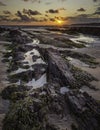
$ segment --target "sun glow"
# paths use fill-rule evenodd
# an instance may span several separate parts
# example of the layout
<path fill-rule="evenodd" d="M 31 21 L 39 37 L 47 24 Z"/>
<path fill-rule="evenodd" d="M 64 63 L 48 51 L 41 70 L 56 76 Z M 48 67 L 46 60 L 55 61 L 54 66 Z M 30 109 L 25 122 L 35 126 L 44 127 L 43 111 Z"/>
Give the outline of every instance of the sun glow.
<path fill-rule="evenodd" d="M 64 22 L 61 20 L 57 20 L 55 21 L 59 24 L 62 24 Z"/>

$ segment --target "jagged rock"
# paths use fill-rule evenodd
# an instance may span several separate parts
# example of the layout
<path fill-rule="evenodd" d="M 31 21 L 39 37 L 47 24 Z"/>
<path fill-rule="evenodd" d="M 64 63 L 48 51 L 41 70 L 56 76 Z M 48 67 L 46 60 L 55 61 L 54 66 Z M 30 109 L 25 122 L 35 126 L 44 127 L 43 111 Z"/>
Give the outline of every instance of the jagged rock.
<path fill-rule="evenodd" d="M 32 99 L 29 97 L 25 99 L 20 101 L 15 104 L 13 104 L 10 110 L 5 118 L 4 123 L 3 130 L 11 130 L 13 127 L 13 130 L 46 130 L 45 127 L 45 114 L 46 110 L 45 109 L 43 110 L 41 101 L 38 101 L 40 100 L 33 98 L 35 99 Z M 12 110 L 12 115 L 11 113 Z"/>
<path fill-rule="evenodd" d="M 33 55 L 32 58 L 33 62 L 35 62 L 39 57 L 40 56 Z"/>
<path fill-rule="evenodd" d="M 73 88 L 78 86 L 78 85 L 75 78 L 74 78 L 72 73 L 71 73 L 69 68 L 65 61 L 64 60 L 61 56 L 59 52 L 55 50 L 49 49 L 47 50 L 42 50 L 42 51 L 40 50 L 41 53 L 45 58 L 48 62 L 48 75 L 52 74 L 53 76 L 58 78 L 59 79 L 61 84 L 64 85 L 68 85 L 69 83 L 69 86 Z M 45 54 L 46 56 L 43 55 Z"/>
<path fill-rule="evenodd" d="M 29 90 L 28 87 L 24 86 L 19 85 L 21 86 L 13 85 L 9 85 L 11 86 L 6 87 L 2 92 L 1 94 L 4 99 L 10 100 L 14 101 L 22 99 L 25 97 L 26 97 L 27 92 L 26 94 L 26 92 Z"/>
<path fill-rule="evenodd" d="M 78 91 L 71 91 L 67 93 L 66 96 L 66 101 L 69 102 L 69 106 L 70 106 L 72 112 L 74 113 L 79 125 L 79 129 L 84 130 L 99 130 L 100 128 L 100 124 L 99 126 L 100 120 L 100 104 L 96 102 L 93 98 L 89 96 L 86 92 L 82 93 Z"/>
<path fill-rule="evenodd" d="M 79 85 L 79 80 L 83 81 L 82 80 L 82 76 L 86 78 L 84 78 L 84 83 L 89 81 L 87 80 L 91 80 L 90 75 L 88 77 L 87 73 L 82 73 L 82 71 L 78 71 L 75 67 L 72 71 L 72 66 L 65 61 L 61 55 L 57 50 L 49 49 L 42 49 L 37 47 L 44 58 L 48 63 L 48 67 L 47 64 L 37 64 L 33 65 L 30 70 L 30 65 L 24 67 L 26 67 L 26 71 L 20 73 L 14 74 L 12 74 L 9 78 L 9 82 L 10 80 L 13 84 L 14 83 L 20 80 L 19 79 L 25 83 L 32 80 L 33 78 L 37 79 L 43 74 L 46 72 L 48 73 L 48 83 L 44 86 L 40 88 L 38 88 L 34 90 L 25 86 L 21 85 L 13 86 L 9 86 L 2 92 L 2 96 L 6 99 L 10 99 L 11 100 L 11 104 L 10 109 L 6 116 L 4 120 L 4 123 L 3 130 L 59 130 L 99 130 L 100 128 L 99 123 L 100 125 L 100 104 L 98 103 L 86 93 L 82 93 L 77 90 L 80 84 Z M 22 34 L 19 30 L 11 30 L 10 35 L 10 36 L 14 35 L 13 36 L 12 40 L 13 42 L 12 46 L 10 46 L 13 51 L 12 55 L 13 59 L 10 65 L 11 65 L 11 69 L 15 70 L 19 68 L 23 66 L 23 64 L 19 63 L 25 57 L 24 53 L 33 49 L 33 48 L 34 47 L 25 45 L 26 43 L 31 41 L 32 40 L 28 37 L 23 35 Z M 66 91 L 65 91 L 61 93 L 61 88 L 65 88 L 62 86 L 66 87 Z M 34 62 L 38 57 L 37 56 L 32 56 Z M 47 41 L 44 42 L 47 44 Z M 61 43 L 58 45 L 62 45 Z M 71 89 L 74 88 L 75 90 Z M 51 42 L 50 40 L 49 43 Z"/>

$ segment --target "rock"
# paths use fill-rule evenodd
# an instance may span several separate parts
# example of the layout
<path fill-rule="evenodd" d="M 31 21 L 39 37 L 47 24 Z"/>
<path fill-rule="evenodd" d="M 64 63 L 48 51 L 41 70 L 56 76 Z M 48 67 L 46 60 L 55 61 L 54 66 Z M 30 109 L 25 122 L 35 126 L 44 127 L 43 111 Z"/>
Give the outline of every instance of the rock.
<path fill-rule="evenodd" d="M 78 87 L 78 85 L 75 78 L 74 78 L 72 73 L 71 73 L 69 68 L 65 61 L 64 60 L 61 56 L 59 52 L 55 50 L 46 49 L 48 50 L 43 50 L 41 51 L 40 49 L 40 52 L 45 58 L 48 62 L 48 75 L 51 75 L 58 78 L 60 83 L 62 84 L 60 85 L 66 85 L 66 86 L 68 85 L 73 88 L 76 87 Z M 46 56 L 43 55 L 45 54 Z"/>
<path fill-rule="evenodd" d="M 100 104 L 97 103 L 93 98 L 89 96 L 86 92 L 82 93 L 78 91 L 70 91 L 70 92 L 66 94 L 66 101 L 69 102 L 69 107 L 70 105 L 71 110 L 75 115 L 77 122 L 78 120 L 79 128 L 82 130 L 88 130 L 86 129 L 93 130 L 99 130 L 100 128 L 100 124 L 99 126 L 100 120 Z"/>
<path fill-rule="evenodd" d="M 100 130 L 100 103 L 98 103 L 86 93 L 79 91 L 80 87 L 84 85 L 90 81 L 95 78 L 90 75 L 70 65 L 57 50 L 51 49 L 44 49 L 36 47 L 40 52 L 45 60 L 46 60 L 48 64 L 35 64 L 31 66 L 24 66 L 21 62 L 25 56 L 24 52 L 25 53 L 35 48 L 26 44 L 31 40 L 27 35 L 23 35 L 20 30 L 10 30 L 10 35 L 13 42 L 14 43 L 7 47 L 13 51 L 11 53 L 7 54 L 5 58 L 12 56 L 12 59 L 9 65 L 9 70 L 17 70 L 9 76 L 9 81 L 18 85 L 11 85 L 2 91 L 2 97 L 11 101 L 11 104 L 8 112 L 4 120 L 3 130 L 59 130 Z M 33 79 L 38 80 L 43 73 L 47 73 L 48 83 L 42 87 L 34 89 L 31 89 L 31 85 L 30 87 L 23 85 L 32 80 Z M 34 62 L 39 56 L 34 56 L 32 58 Z M 73 56 L 75 55 L 71 52 L 66 52 Z M 46 45 L 48 40 L 44 38 Z M 84 55 L 76 55 L 82 58 Z M 52 39 L 49 43 L 52 41 L 53 46 L 53 40 Z M 62 45 L 60 42 L 58 46 Z M 60 87 L 65 86 L 67 87 Z M 30 54 L 33 55 L 33 53 Z"/>
<path fill-rule="evenodd" d="M 25 99 L 20 101 L 15 104 L 13 104 L 10 110 L 4 120 L 4 123 L 3 130 L 9 130 L 13 128 L 15 130 L 25 130 L 23 129 L 28 130 L 46 130 L 45 127 L 45 117 L 44 119 L 45 115 L 44 110 L 43 111 L 42 105 L 40 101 L 34 98 L 35 99 L 27 98 Z M 11 113 L 12 110 L 12 115 Z"/>
<path fill-rule="evenodd" d="M 25 97 L 26 97 L 26 91 L 30 90 L 25 86 L 20 86 L 22 85 L 19 86 L 15 85 L 11 85 L 11 86 L 6 87 L 2 92 L 1 94 L 3 99 L 11 100 L 14 101 L 22 99 Z"/>
<path fill-rule="evenodd" d="M 41 57 L 34 55 L 32 57 L 34 63 L 38 58 L 39 58 Z"/>

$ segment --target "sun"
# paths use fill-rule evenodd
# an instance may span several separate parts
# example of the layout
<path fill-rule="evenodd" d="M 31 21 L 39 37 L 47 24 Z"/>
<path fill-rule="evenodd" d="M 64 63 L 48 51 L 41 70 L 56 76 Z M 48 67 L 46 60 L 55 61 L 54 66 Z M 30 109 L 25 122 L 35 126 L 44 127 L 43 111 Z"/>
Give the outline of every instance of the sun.
<path fill-rule="evenodd" d="M 56 20 L 58 24 L 62 24 L 64 22 L 61 20 Z"/>

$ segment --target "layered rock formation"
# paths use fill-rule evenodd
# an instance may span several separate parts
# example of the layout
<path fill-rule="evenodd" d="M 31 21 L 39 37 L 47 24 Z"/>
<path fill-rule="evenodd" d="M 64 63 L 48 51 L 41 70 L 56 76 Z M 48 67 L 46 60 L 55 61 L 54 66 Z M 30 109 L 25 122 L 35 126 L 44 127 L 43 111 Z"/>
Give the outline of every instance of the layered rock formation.
<path fill-rule="evenodd" d="M 40 47 L 36 44 L 31 43 L 32 39 L 31 39 L 29 34 L 25 36 L 23 35 L 21 30 L 10 30 L 8 34 L 11 42 L 13 43 L 6 45 L 7 52 L 4 53 L 4 57 L 3 62 L 7 62 L 9 66 L 8 71 L 8 79 L 10 83 L 8 87 L 2 91 L 2 97 L 5 99 L 9 99 L 11 103 L 9 110 L 4 120 L 3 130 L 100 130 L 100 102 L 94 99 L 85 92 L 81 92 L 81 87 L 84 86 L 91 87 L 92 89 L 96 88 L 90 85 L 90 81 L 97 80 L 93 76 L 69 63 L 69 61 L 64 58 L 63 52 L 56 49 L 48 48 L 50 49 Z M 83 55 L 77 55 L 82 58 Z M 85 61 L 88 61 L 85 56 Z M 71 52 L 67 54 L 72 54 Z M 89 56 L 86 57 L 90 58 Z M 13 39 L 12 37 L 13 34 Z"/>

